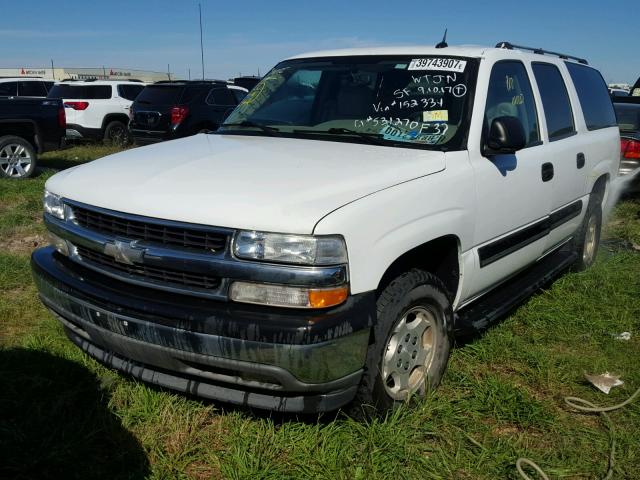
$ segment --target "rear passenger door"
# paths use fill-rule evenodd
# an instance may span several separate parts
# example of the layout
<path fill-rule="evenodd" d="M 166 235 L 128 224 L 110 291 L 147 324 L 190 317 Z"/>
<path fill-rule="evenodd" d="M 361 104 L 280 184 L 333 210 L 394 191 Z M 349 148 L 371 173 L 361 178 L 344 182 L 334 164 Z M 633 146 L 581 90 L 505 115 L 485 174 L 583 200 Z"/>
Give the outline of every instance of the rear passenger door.
<path fill-rule="evenodd" d="M 464 296 L 479 294 L 537 260 L 542 253 L 546 242 L 544 227 L 551 203 L 551 183 L 543 181 L 541 173 L 545 162 L 543 145 L 541 140 L 537 106 L 527 69 L 521 61 L 497 61 L 492 67 L 487 87 L 483 87 L 479 81 L 479 88 L 487 88 L 482 144 L 493 119 L 506 116 L 515 117 L 523 124 L 526 138 L 526 147 L 513 154 L 483 156 L 481 151 L 470 147 L 469 152 L 476 179 L 477 211 L 475 232 L 476 258 L 478 268 L 470 289 Z"/>
<path fill-rule="evenodd" d="M 552 165 L 553 171 L 551 201 L 551 210 L 549 222 L 549 233 L 546 244 L 546 249 L 551 249 L 569 238 L 579 226 L 582 211 L 584 207 L 582 197 L 585 191 L 586 179 L 586 154 L 583 141 L 577 134 L 576 122 L 567 87 L 569 80 L 568 73 L 559 65 L 547 62 L 532 62 L 532 69 L 542 105 L 541 121 L 545 148 L 544 154 L 546 161 Z"/>

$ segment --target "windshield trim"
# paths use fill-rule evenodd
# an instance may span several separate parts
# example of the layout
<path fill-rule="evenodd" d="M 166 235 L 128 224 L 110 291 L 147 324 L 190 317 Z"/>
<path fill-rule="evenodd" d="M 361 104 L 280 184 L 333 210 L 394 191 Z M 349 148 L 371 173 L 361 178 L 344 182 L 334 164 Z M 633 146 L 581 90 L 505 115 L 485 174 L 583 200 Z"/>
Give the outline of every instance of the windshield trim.
<path fill-rule="evenodd" d="M 464 120 L 461 124 L 467 127 L 462 129 L 459 143 L 454 147 L 447 144 L 439 145 L 426 144 L 380 139 L 382 144 L 376 145 L 361 137 L 355 135 L 320 133 L 305 134 L 301 132 L 288 132 L 280 130 L 276 136 L 284 138 L 292 138 L 364 144 L 376 146 L 399 148 L 408 148 L 433 151 L 463 151 L 468 150 L 469 133 L 474 105 L 478 71 L 481 59 L 476 57 L 471 57 L 460 55 L 446 55 L 444 51 L 442 56 L 466 60 L 469 78 L 467 94 L 468 98 Z M 328 62 L 335 63 L 365 63 L 374 59 L 379 62 L 386 61 L 409 60 L 415 57 L 415 54 L 390 54 L 385 55 L 332 56 L 320 57 L 309 57 L 284 60 L 272 68 L 263 78 L 267 78 L 273 70 L 293 65 Z M 223 134 L 257 136 L 273 136 L 260 131 L 247 128 L 242 130 L 226 129 L 224 122 L 214 134 Z M 264 126 L 279 128 L 279 124 L 275 123 Z M 431 53 L 422 56 L 426 57 L 439 57 Z M 299 127 L 306 127 L 300 124 Z"/>

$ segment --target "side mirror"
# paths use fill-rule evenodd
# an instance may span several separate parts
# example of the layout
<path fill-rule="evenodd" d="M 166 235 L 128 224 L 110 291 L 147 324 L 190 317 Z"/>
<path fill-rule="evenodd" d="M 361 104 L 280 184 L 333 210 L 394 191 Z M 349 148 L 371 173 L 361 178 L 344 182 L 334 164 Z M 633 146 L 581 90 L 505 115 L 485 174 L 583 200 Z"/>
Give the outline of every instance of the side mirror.
<path fill-rule="evenodd" d="M 502 116 L 494 119 L 491 124 L 483 146 L 483 155 L 512 154 L 525 147 L 526 143 L 525 131 L 521 122 L 517 117 L 509 116 Z"/>

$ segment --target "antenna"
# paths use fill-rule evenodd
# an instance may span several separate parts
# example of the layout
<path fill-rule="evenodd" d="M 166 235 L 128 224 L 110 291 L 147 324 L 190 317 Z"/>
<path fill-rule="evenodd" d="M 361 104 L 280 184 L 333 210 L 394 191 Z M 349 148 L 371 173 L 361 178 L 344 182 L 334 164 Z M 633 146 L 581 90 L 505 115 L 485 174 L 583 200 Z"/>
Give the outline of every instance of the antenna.
<path fill-rule="evenodd" d="M 448 45 L 446 41 L 447 33 L 447 28 L 445 28 L 445 30 L 442 41 L 438 43 L 435 47 L 436 48 L 444 48 L 448 47 Z"/>
<path fill-rule="evenodd" d="M 201 3 L 198 4 L 199 8 L 200 32 L 201 55 L 202 75 L 202 79 L 204 80 L 205 75 L 204 70 L 204 62 L 203 43 L 202 22 L 202 16 Z"/>

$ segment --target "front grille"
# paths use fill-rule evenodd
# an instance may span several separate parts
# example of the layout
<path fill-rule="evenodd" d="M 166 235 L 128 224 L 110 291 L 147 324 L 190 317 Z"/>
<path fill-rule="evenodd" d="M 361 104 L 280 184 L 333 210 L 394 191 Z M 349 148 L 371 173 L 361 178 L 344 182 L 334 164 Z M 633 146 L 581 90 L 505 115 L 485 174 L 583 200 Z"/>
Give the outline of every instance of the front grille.
<path fill-rule="evenodd" d="M 133 240 L 141 240 L 172 247 L 211 251 L 218 251 L 225 248 L 227 240 L 227 234 L 218 232 L 179 226 L 173 226 L 122 217 L 98 211 L 86 209 L 75 205 L 71 207 L 77 223 L 84 228 L 103 234 L 116 237 L 122 237 Z"/>
<path fill-rule="evenodd" d="M 147 265 L 137 264 L 130 265 L 117 262 L 113 257 L 95 251 L 84 247 L 78 246 L 77 251 L 83 262 L 98 268 L 105 267 L 110 270 L 127 274 L 145 280 L 149 280 L 167 285 L 172 285 L 180 287 L 198 288 L 211 291 L 219 288 L 221 282 L 220 278 L 201 274 L 189 273 L 171 269 L 152 267 Z"/>

